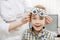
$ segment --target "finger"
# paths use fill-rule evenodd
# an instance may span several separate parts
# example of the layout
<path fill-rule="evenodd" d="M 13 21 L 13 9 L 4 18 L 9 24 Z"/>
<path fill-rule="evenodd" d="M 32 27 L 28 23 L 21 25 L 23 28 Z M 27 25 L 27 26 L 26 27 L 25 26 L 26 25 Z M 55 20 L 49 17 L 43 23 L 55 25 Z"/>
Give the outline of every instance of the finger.
<path fill-rule="evenodd" d="M 30 18 L 30 16 L 25 16 L 25 18 Z"/>
<path fill-rule="evenodd" d="M 52 22 L 52 18 L 49 16 L 46 17 L 47 20 L 51 20 Z"/>
<path fill-rule="evenodd" d="M 46 24 L 48 24 L 52 22 L 52 18 L 49 16 L 47 17 L 46 18 Z"/>
<path fill-rule="evenodd" d="M 51 20 L 47 20 L 46 18 L 46 23 L 48 24 L 52 22 Z"/>
<path fill-rule="evenodd" d="M 46 19 L 53 19 L 49 16 L 46 16 Z"/>
<path fill-rule="evenodd" d="M 30 21 L 30 18 L 27 18 L 26 21 Z"/>
<path fill-rule="evenodd" d="M 49 24 L 51 22 L 47 20 L 46 23 Z"/>

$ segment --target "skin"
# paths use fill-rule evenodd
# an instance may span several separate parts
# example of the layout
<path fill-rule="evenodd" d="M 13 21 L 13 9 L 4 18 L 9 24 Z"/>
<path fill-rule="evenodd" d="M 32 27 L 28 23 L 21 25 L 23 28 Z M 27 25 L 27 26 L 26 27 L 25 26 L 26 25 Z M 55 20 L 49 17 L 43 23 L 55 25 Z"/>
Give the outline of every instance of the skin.
<path fill-rule="evenodd" d="M 41 16 L 40 16 L 37 14 L 32 14 L 31 21 L 32 26 L 34 30 L 32 30 L 36 33 L 37 33 L 41 30 L 42 30 L 45 24 L 45 17 Z"/>
<path fill-rule="evenodd" d="M 26 23 L 30 21 L 30 13 L 28 13 L 24 15 L 20 21 L 16 21 L 12 23 L 10 23 L 9 27 L 9 31 L 16 29 L 18 27 L 20 27 Z"/>

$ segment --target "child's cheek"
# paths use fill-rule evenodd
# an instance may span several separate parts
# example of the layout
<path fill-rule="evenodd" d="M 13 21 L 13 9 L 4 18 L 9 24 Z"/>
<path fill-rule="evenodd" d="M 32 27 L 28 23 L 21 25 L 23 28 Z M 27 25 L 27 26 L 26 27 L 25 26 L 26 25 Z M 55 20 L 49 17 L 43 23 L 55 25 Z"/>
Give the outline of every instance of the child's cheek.
<path fill-rule="evenodd" d="M 42 20 L 42 24 L 45 25 L 45 20 L 46 19 Z"/>
<path fill-rule="evenodd" d="M 31 23 L 33 24 L 37 21 L 32 20 Z"/>

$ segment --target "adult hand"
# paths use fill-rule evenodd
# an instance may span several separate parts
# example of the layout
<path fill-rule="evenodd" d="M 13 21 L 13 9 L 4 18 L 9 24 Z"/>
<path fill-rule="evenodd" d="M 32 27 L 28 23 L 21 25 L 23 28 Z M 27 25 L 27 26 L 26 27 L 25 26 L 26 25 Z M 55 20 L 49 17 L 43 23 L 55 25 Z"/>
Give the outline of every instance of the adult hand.
<path fill-rule="evenodd" d="M 30 13 L 26 13 L 28 14 L 24 14 L 21 20 L 22 24 L 24 24 L 30 21 Z"/>

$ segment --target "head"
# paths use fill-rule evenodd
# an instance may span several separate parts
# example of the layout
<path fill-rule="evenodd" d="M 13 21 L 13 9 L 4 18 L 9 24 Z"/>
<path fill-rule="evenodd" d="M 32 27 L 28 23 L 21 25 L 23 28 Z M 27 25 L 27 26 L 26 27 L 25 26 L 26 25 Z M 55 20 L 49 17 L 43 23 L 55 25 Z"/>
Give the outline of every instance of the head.
<path fill-rule="evenodd" d="M 38 31 L 40 31 L 42 28 L 43 30 L 43 28 L 45 24 L 45 16 L 41 16 L 37 13 L 33 14 L 32 12 L 31 15 L 31 20 L 30 21 L 32 25 L 33 29 L 33 30 Z M 36 8 L 41 9 L 45 11 L 47 11 L 44 9 L 46 8 L 40 5 L 38 5 L 33 8 Z"/>

